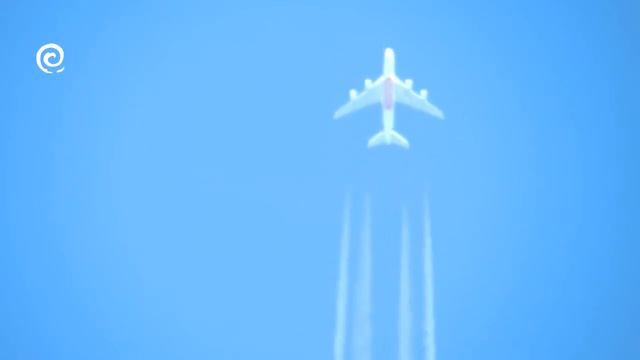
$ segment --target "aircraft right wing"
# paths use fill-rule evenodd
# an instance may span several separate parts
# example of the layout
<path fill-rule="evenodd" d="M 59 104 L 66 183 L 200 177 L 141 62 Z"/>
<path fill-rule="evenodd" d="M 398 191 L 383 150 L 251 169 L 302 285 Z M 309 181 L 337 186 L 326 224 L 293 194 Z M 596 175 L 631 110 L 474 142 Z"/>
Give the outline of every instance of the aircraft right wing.
<path fill-rule="evenodd" d="M 396 78 L 396 101 L 409 106 L 413 108 L 427 113 L 437 118 L 441 119 L 445 118 L 443 112 L 438 108 L 427 100 L 427 90 L 421 90 L 420 94 L 416 93 L 411 87 L 412 81 L 408 80 L 405 82 Z"/>
<path fill-rule="evenodd" d="M 351 100 L 339 108 L 334 115 L 334 119 L 337 119 L 352 112 L 356 111 L 375 103 L 379 102 L 382 96 L 382 81 L 379 79 L 365 87 L 364 91 L 358 94 L 355 89 L 350 91 Z M 366 80 L 365 84 L 367 84 Z"/>

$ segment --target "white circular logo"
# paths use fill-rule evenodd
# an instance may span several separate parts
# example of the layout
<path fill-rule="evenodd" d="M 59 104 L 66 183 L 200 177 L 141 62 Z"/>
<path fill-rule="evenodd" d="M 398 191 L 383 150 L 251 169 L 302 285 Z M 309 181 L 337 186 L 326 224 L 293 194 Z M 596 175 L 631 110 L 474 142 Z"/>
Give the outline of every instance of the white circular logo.
<path fill-rule="evenodd" d="M 54 43 L 49 43 L 44 45 L 39 48 L 36 54 L 36 61 L 38 68 L 42 71 L 47 74 L 52 74 L 54 70 L 56 73 L 60 73 L 64 71 L 64 67 L 62 66 L 64 58 L 64 52 L 62 48 L 58 45 Z"/>

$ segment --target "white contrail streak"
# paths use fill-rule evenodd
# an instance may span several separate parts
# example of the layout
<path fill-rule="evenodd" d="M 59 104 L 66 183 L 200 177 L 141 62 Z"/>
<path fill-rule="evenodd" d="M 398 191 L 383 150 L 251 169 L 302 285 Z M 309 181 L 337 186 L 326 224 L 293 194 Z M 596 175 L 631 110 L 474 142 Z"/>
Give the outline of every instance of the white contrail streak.
<path fill-rule="evenodd" d="M 410 242 L 408 216 L 406 210 L 404 210 L 402 216 L 401 249 L 400 274 L 400 287 L 399 310 L 399 360 L 412 360 L 411 341 L 412 326 L 411 317 L 412 317 L 410 303 Z"/>
<path fill-rule="evenodd" d="M 371 322 L 372 302 L 372 265 L 370 203 L 368 197 L 365 201 L 365 205 L 362 236 L 362 242 L 361 267 L 357 286 L 354 331 L 353 342 L 354 340 L 354 360 L 372 360 L 372 326 Z"/>
<path fill-rule="evenodd" d="M 424 249 L 424 265 L 425 287 L 425 348 L 426 360 L 436 360 L 435 330 L 434 289 L 434 275 L 433 266 L 432 245 L 431 226 L 430 213 L 428 201 L 425 201 Z"/>
<path fill-rule="evenodd" d="M 343 224 L 340 245 L 339 275 L 337 285 L 336 314 L 336 324 L 334 340 L 334 360 L 344 360 L 344 351 L 345 345 L 346 329 L 348 290 L 348 282 L 350 235 L 350 199 L 347 197 L 344 208 L 343 217 Z"/>

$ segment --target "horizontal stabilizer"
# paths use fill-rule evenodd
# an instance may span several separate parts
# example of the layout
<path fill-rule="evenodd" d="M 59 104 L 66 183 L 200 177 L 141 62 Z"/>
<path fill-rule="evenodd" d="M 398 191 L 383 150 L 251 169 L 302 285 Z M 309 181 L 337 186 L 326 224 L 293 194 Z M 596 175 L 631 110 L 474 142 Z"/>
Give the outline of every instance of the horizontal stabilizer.
<path fill-rule="evenodd" d="M 368 143 L 369 148 L 381 145 L 397 145 L 404 148 L 409 148 L 409 142 L 401 135 L 397 132 L 393 130 L 385 131 L 384 130 L 371 137 Z"/>

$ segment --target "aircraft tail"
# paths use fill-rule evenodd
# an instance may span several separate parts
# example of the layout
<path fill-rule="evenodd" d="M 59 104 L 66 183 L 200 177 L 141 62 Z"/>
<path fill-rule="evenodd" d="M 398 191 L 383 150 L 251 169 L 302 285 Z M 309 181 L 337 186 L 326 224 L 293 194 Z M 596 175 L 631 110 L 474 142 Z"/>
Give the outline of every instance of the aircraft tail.
<path fill-rule="evenodd" d="M 404 148 L 409 148 L 409 143 L 404 137 L 394 130 L 390 130 L 386 131 L 384 130 L 371 137 L 368 143 L 369 148 L 381 145 L 397 145 Z"/>

